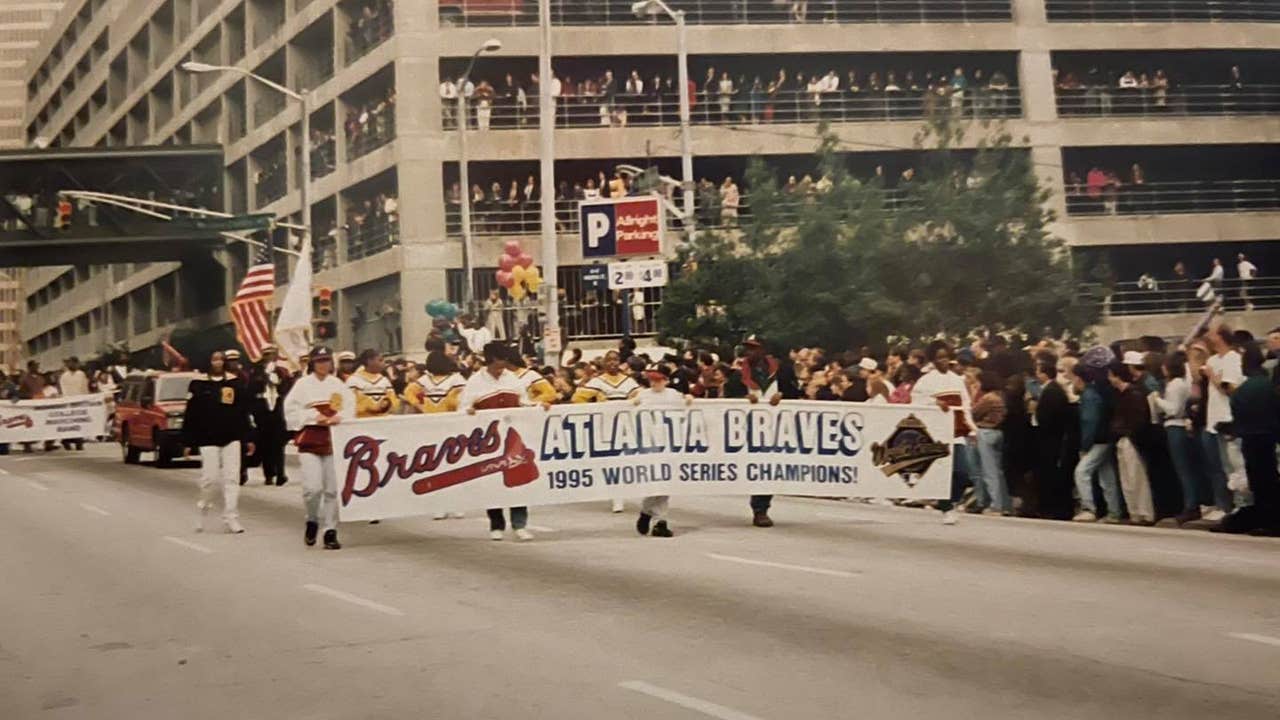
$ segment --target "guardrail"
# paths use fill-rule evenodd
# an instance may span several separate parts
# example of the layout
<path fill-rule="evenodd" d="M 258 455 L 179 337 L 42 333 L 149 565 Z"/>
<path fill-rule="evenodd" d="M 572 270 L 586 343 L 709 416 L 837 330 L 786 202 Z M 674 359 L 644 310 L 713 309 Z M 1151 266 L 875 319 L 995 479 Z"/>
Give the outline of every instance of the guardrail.
<path fill-rule="evenodd" d="M 1240 88 L 1210 85 L 1187 85 L 1164 89 L 1140 88 L 1125 89 L 1110 87 L 1060 88 L 1056 89 L 1057 107 L 1060 116 L 1083 116 L 1104 117 L 1127 116 L 1266 115 L 1280 113 L 1280 85 L 1251 85 Z"/>
<path fill-rule="evenodd" d="M 688 24 L 711 25 L 831 23 L 847 24 L 892 23 L 974 23 L 1007 22 L 1012 19 L 1011 0 L 668 0 L 674 10 L 684 10 Z M 466 27 L 525 26 L 537 24 L 537 3 L 532 0 L 441 0 L 438 5 L 441 24 Z M 574 26 L 672 24 L 665 14 L 636 16 L 631 9 L 631 0 L 551 0 L 552 25 Z"/>
<path fill-rule="evenodd" d="M 394 108 L 388 107 L 387 111 L 381 113 L 374 117 L 356 133 L 348 137 L 346 147 L 348 161 L 354 160 L 367 154 L 393 141 L 396 136 L 396 126 Z"/>
<path fill-rule="evenodd" d="M 791 123 L 923 120 L 937 107 L 952 107 L 962 116 L 977 119 L 1019 118 L 1023 113 L 1019 88 L 971 88 L 961 93 L 929 92 L 919 88 L 901 90 L 865 89 L 815 93 L 795 90 L 776 92 L 746 88 L 729 95 L 698 95 L 691 109 L 691 123 L 701 125 L 784 124 Z M 672 88 L 657 94 L 619 94 L 610 99 L 599 96 L 561 96 L 555 100 L 555 119 L 557 128 L 604 128 L 634 126 L 679 126 L 678 90 Z M 492 101 L 470 101 L 467 116 L 471 129 L 518 129 L 538 127 L 539 119 L 536 97 L 522 104 L 515 97 L 499 97 Z M 442 102 L 442 118 L 445 129 L 456 128 L 456 100 Z"/>
<path fill-rule="evenodd" d="M 286 172 L 283 165 L 283 159 L 278 171 L 272 174 L 262 174 L 255 183 L 255 206 L 259 208 L 264 207 L 281 198 L 286 194 L 287 188 Z"/>
<path fill-rule="evenodd" d="M 1045 0 L 1046 15 L 1050 21 L 1070 22 L 1280 22 L 1280 5 L 1270 0 Z"/>
<path fill-rule="evenodd" d="M 399 245 L 399 228 L 398 221 L 381 222 L 377 221 L 369 221 L 362 225 L 352 224 L 349 228 L 347 236 L 347 261 L 353 261 L 374 255 Z"/>
<path fill-rule="evenodd" d="M 1197 292 L 1203 283 L 1204 279 L 1155 279 L 1147 282 L 1120 282 L 1108 288 L 1098 284 L 1086 284 L 1081 287 L 1082 294 L 1092 298 L 1103 297 L 1103 315 L 1112 316 L 1194 313 L 1201 312 L 1208 306 L 1206 301 L 1197 296 Z M 1214 297 L 1230 310 L 1280 309 L 1280 277 L 1260 277 L 1249 280 L 1235 278 L 1225 279 L 1213 285 Z"/>
<path fill-rule="evenodd" d="M 1222 181 L 1192 181 L 1149 183 L 1138 185 L 1128 184 L 1112 189 L 1091 190 L 1083 186 L 1068 186 L 1066 196 L 1067 213 L 1074 216 L 1105 215 L 1151 215 L 1226 212 L 1255 212 L 1280 210 L 1280 180 L 1226 180 Z"/>

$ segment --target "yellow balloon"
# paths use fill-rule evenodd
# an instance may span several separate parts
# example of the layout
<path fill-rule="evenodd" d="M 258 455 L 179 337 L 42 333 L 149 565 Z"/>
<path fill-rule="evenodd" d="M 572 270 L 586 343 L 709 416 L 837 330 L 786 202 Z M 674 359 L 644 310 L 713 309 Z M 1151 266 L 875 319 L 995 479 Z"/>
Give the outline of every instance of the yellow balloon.
<path fill-rule="evenodd" d="M 518 285 L 526 281 L 528 277 L 529 270 L 517 264 L 510 272 L 515 283 Z"/>
<path fill-rule="evenodd" d="M 537 293 L 543 281 L 537 266 L 527 269 L 524 282 L 529 292 Z"/>
<path fill-rule="evenodd" d="M 517 282 L 507 291 L 513 299 L 517 301 L 522 300 L 526 295 L 526 291 L 525 287 L 522 283 Z"/>

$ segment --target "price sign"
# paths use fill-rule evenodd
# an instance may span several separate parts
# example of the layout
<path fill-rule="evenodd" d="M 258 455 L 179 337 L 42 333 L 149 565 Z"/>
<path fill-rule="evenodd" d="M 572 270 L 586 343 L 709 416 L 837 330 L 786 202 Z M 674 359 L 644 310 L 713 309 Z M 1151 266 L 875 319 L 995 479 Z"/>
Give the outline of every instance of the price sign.
<path fill-rule="evenodd" d="M 662 259 L 653 261 L 635 261 L 616 263 L 609 263 L 608 268 L 608 286 L 610 290 L 624 290 L 666 286 L 669 280 L 667 264 Z"/>
<path fill-rule="evenodd" d="M 559 327 L 553 328 L 545 326 L 543 336 L 543 349 L 545 354 L 552 355 L 562 352 L 562 341 L 561 330 Z"/>

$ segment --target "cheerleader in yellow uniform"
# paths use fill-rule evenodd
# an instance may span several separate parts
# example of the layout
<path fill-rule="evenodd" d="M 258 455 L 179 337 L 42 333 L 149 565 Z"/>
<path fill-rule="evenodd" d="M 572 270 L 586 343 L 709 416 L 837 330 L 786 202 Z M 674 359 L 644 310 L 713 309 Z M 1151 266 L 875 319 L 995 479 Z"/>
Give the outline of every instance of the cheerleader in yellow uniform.
<path fill-rule="evenodd" d="M 456 412 L 459 408 L 459 398 L 466 382 L 452 359 L 442 349 L 429 351 L 425 365 L 425 373 L 407 385 L 404 392 L 404 401 L 417 412 L 425 414 Z M 438 512 L 433 516 L 437 521 L 449 518 L 464 518 L 464 512 Z"/>

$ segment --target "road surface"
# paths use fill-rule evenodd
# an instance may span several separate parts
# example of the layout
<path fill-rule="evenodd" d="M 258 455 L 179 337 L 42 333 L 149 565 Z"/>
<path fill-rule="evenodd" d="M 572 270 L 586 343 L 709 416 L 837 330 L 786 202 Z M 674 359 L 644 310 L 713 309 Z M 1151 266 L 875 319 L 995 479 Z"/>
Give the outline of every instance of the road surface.
<path fill-rule="evenodd" d="M 263 488 L 257 472 L 241 500 L 244 536 L 194 532 L 197 467 L 123 466 L 113 447 L 0 458 L 0 715 L 6 719 L 51 718 L 494 718 L 744 720 L 963 718 L 1193 718 L 1274 720 L 1280 716 L 1280 541 L 1165 529 L 1096 526 L 972 516 L 946 528 L 934 512 L 802 498 L 778 498 L 773 530 L 751 528 L 745 498 L 679 499 L 672 504 L 674 539 L 640 538 L 633 531 L 634 514 L 611 515 L 603 503 L 532 509 L 534 543 L 490 542 L 482 515 L 447 521 L 420 519 L 343 526 L 341 552 L 303 547 L 299 483 Z"/>

